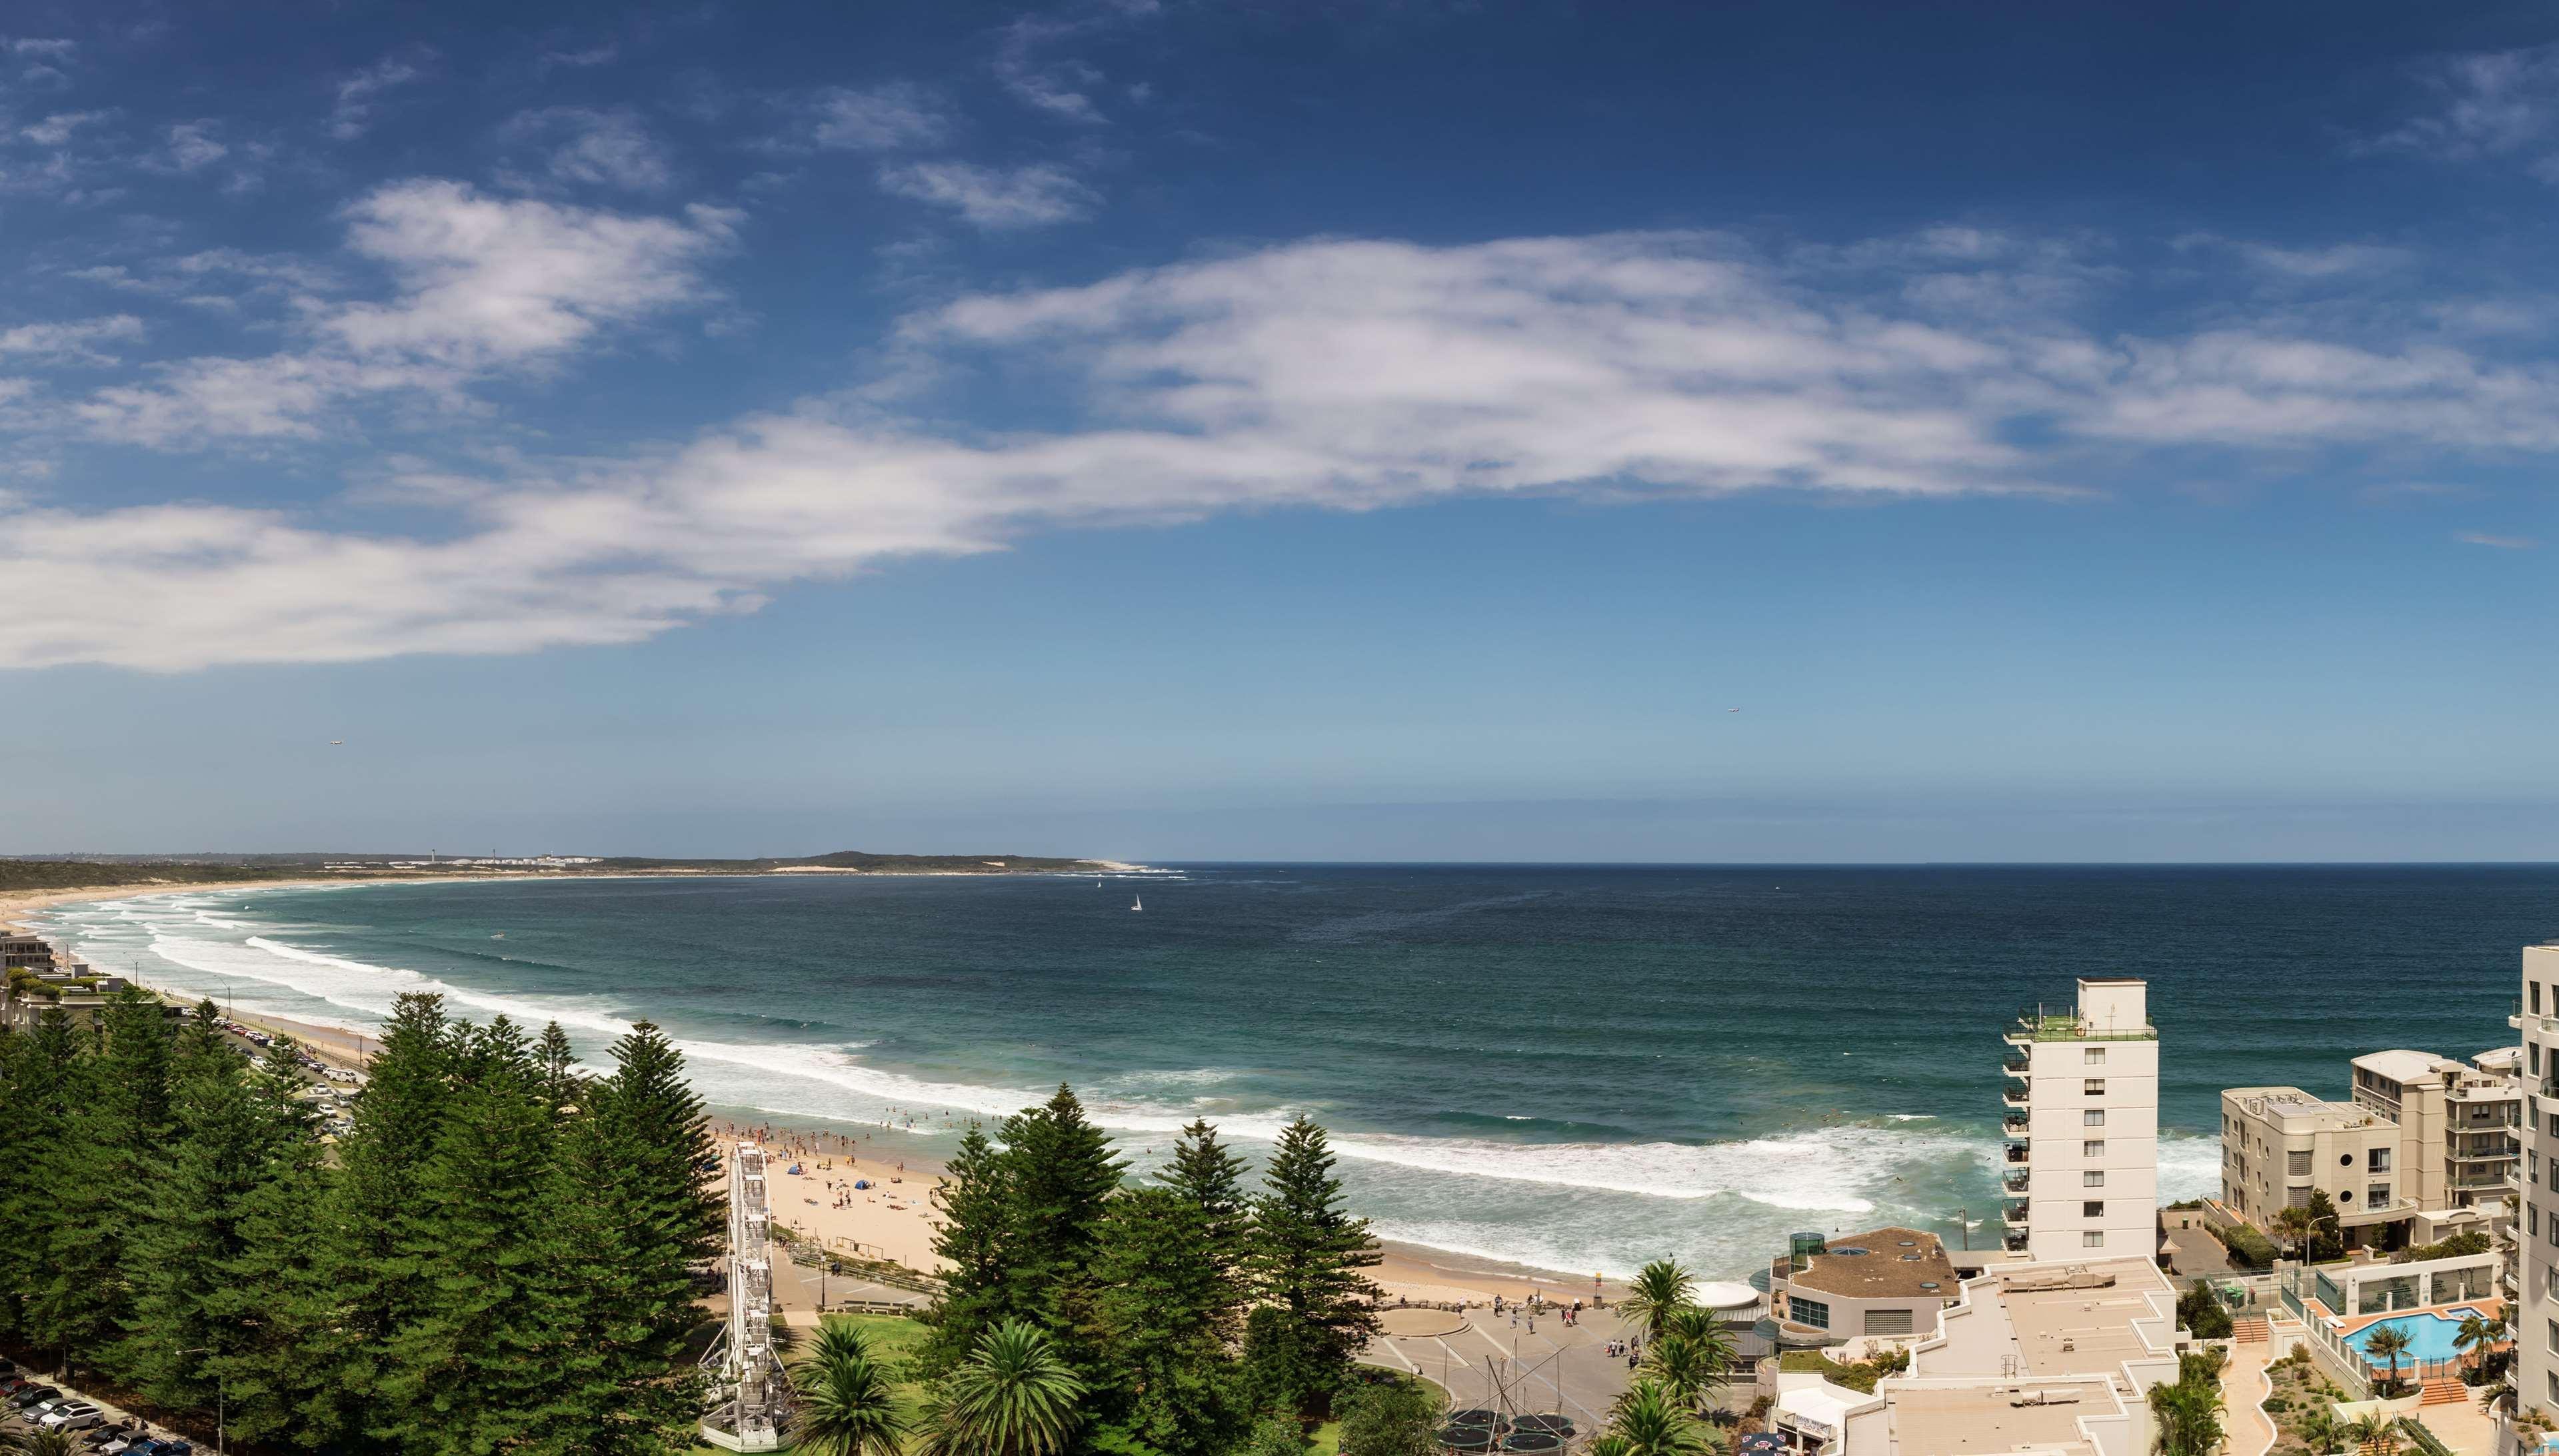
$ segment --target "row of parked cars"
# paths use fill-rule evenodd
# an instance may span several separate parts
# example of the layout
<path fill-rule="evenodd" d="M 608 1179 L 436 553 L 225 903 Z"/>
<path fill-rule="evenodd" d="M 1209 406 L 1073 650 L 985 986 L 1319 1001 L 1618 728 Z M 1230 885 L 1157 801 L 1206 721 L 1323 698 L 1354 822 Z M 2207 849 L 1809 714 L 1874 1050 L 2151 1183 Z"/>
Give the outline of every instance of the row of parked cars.
<path fill-rule="evenodd" d="M 104 1410 L 95 1403 L 41 1382 L 5 1359 L 0 1359 L 0 1409 L 35 1429 L 79 1433 L 76 1448 L 102 1456 L 193 1456 L 195 1447 L 183 1438 L 153 1434 L 145 1424 L 128 1416 L 110 1420 Z"/>

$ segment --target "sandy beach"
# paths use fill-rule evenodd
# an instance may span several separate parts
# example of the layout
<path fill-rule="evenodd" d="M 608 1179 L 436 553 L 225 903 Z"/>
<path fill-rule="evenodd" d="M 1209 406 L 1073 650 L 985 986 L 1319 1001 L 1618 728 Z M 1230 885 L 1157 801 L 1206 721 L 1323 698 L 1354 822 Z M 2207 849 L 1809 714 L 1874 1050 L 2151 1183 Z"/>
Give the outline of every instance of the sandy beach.
<path fill-rule="evenodd" d="M 724 1155 L 742 1130 L 759 1135 L 770 1156 L 769 1194 L 775 1220 L 829 1249 L 859 1257 L 885 1258 L 921 1272 L 938 1272 L 942 1263 L 930 1249 L 940 1219 L 931 1197 L 941 1184 L 943 1169 L 934 1160 L 836 1133 L 794 1129 L 770 1123 L 746 1130 L 722 1122 L 719 1140 Z M 1392 1241 L 1382 1243 L 1383 1262 L 1371 1273 L 1390 1302 L 1482 1304 L 1498 1294 L 1511 1301 L 1542 1293 L 1549 1301 L 1592 1297 L 1593 1275 L 1537 1269 Z M 1599 1282 L 1597 1291 L 1613 1301 L 1623 1288 L 1617 1280 Z"/>

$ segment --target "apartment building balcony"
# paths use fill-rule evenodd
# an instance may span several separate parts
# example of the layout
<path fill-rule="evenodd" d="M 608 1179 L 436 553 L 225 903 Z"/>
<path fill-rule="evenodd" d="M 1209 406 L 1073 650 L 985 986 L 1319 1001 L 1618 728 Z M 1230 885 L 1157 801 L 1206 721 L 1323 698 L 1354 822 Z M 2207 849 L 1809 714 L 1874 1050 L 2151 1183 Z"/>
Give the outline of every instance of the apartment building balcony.
<path fill-rule="evenodd" d="M 2004 1188 L 2008 1193 L 2023 1194 L 2029 1191 L 2031 1180 L 2031 1170 L 2020 1168 L 2007 1172 L 2003 1177 Z"/>
<path fill-rule="evenodd" d="M 2029 1104 L 2031 1093 L 2026 1086 L 2010 1085 L 2003 1090 L 2002 1100 L 2011 1107 L 2022 1107 Z"/>
<path fill-rule="evenodd" d="M 2004 1161 L 2013 1168 L 2031 1163 L 2031 1145 L 2028 1140 L 2020 1136 L 2012 1136 L 2006 1142 L 2004 1152 Z"/>
<path fill-rule="evenodd" d="M 2003 1130 L 2005 1135 L 2012 1138 L 2024 1138 L 2029 1134 L 2031 1127 L 2031 1119 L 2026 1113 L 2012 1111 L 2003 1117 Z"/>
<path fill-rule="evenodd" d="M 2032 1063 L 2030 1058 L 2023 1054 L 2012 1054 L 2003 1059 L 2003 1069 L 2008 1075 L 2023 1078 L 2030 1074 Z"/>
<path fill-rule="evenodd" d="M 2003 1239 L 2003 1245 L 2006 1250 L 2013 1253 L 2024 1253 L 2029 1251 L 2031 1241 L 2027 1233 L 2020 1232 L 2006 1235 Z"/>
<path fill-rule="evenodd" d="M 2024 1200 L 2012 1200 L 2003 1205 L 2003 1222 L 2009 1229 L 2022 1231 L 2029 1227 L 2029 1203 Z"/>

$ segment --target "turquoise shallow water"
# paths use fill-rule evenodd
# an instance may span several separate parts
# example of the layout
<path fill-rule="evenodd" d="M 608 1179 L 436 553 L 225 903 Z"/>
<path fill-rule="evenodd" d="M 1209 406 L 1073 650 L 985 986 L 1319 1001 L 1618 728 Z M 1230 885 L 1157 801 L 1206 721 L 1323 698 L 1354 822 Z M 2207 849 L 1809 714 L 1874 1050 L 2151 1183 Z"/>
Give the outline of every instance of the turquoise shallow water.
<path fill-rule="evenodd" d="M 2215 1093 L 2227 1083 L 2290 1082 L 2341 1096 L 2348 1055 L 2390 1045 L 2464 1055 L 2502 1042 L 2520 946 L 2559 933 L 2559 868 L 1533 868 L 1222 865 L 1137 877 L 660 879 L 194 893 L 63 908 L 47 922 L 101 963 L 281 1015 L 369 1027 L 401 989 L 442 989 L 462 1015 L 561 1020 L 589 1057 L 633 1017 L 656 1019 L 686 1045 L 698 1087 L 722 1108 L 816 1122 L 893 1122 L 919 1153 L 943 1152 L 969 1117 L 1000 1114 L 1069 1080 L 1142 1162 L 1182 1120 L 1205 1114 L 1250 1142 L 1305 1110 L 1333 1127 L 1355 1198 L 1388 1237 L 1567 1269 L 1622 1270 L 1667 1251 L 1714 1270 L 1739 1270 L 1797 1228 L 1841 1233 L 1891 1220 L 1943 1230 L 1992 1208 L 2000 1024 L 2022 1000 L 2068 1001 L 2075 974 L 2148 975 L 2164 1042 L 2164 1185 L 2171 1194 L 2208 1191 L 2217 1170 Z"/>

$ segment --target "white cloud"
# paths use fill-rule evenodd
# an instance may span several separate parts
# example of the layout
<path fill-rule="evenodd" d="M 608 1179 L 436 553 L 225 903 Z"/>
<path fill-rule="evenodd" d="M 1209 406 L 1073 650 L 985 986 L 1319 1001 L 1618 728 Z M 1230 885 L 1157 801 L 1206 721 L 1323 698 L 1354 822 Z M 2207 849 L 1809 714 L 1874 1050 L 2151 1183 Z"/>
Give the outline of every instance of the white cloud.
<path fill-rule="evenodd" d="M 67 60 L 76 51 L 76 43 L 67 39 L 12 38 L 5 42 L 5 48 L 10 55 L 29 56 L 58 60 Z"/>
<path fill-rule="evenodd" d="M 0 330 L 0 358 L 26 358 L 95 365 L 114 364 L 118 358 L 100 348 L 101 344 L 138 342 L 146 332 L 141 320 L 128 314 L 73 321 L 22 325 Z"/>
<path fill-rule="evenodd" d="M 2544 181 L 2559 183 L 2559 44 L 2504 51 L 2456 56 L 2430 66 L 2423 78 L 2439 100 L 2438 108 L 2357 145 L 2361 152 L 2397 152 L 2448 160 L 2522 155 L 2529 171 Z"/>
<path fill-rule="evenodd" d="M 819 92 L 805 103 L 804 144 L 828 150 L 888 151 L 939 142 L 951 129 L 942 108 L 924 88 L 903 82 L 864 88 L 835 87 Z"/>
<path fill-rule="evenodd" d="M 440 474 L 415 498 L 454 512 L 451 530 L 365 534 L 319 518 L 236 508 L 156 506 L 88 513 L 19 508 L 0 517 L 21 610 L 0 618 L 0 666 L 91 661 L 162 670 L 249 660 L 344 660 L 406 653 L 492 653 L 640 640 L 715 613 L 751 610 L 777 589 L 916 556 L 994 551 L 1032 531 L 1279 509 L 1372 510 L 1477 494 L 1712 495 L 1779 488 L 1870 499 L 2068 491 L 2151 450 L 2216 449 L 2245 464 L 2360 441 L 2458 452 L 2559 452 L 2559 381 L 2538 366 L 2502 365 L 2439 346 L 2306 337 L 2271 319 L 2156 339 L 2121 339 L 2074 324 L 2070 311 L 1948 312 L 1892 286 L 1839 287 L 1839 258 L 1801 261 L 1709 236 L 1637 234 L 1442 246 L 1320 240 L 1045 291 L 968 297 L 906 321 L 883 372 L 963 391 L 978 366 L 1057 385 L 1066 421 L 1050 431 L 981 432 L 949 423 L 944 400 L 883 390 L 752 417 L 620 462 L 524 463 L 471 481 Z M 200 361 L 127 405 L 131 432 L 307 433 L 334 399 L 441 369 L 450 377 L 571 349 L 611 320 L 693 296 L 686 258 L 716 242 L 649 231 L 598 243 L 598 216 L 421 184 L 358 211 L 360 245 L 401 278 L 399 299 L 323 321 L 337 349 L 256 362 Z M 1951 249 L 1942 241 L 1872 250 L 1860 266 L 2049 266 L 2021 245 Z M 605 276 L 659 277 L 635 307 Z M 609 262 L 531 266 L 517 255 L 554 253 Z"/>
<path fill-rule="evenodd" d="M 1099 200 L 1090 189 L 1060 168 L 1037 164 L 1005 171 L 964 162 L 940 161 L 885 168 L 880 174 L 880 185 L 892 193 L 956 210 L 968 222 L 988 229 L 1012 229 L 1075 220 L 1088 216 Z"/>
<path fill-rule="evenodd" d="M 41 146 L 61 146 L 70 140 L 75 131 L 105 119 L 109 113 L 103 109 L 50 114 L 39 122 L 21 128 L 20 135 L 27 140 Z"/>
<path fill-rule="evenodd" d="M 341 140 L 352 140 L 363 135 L 373 122 L 381 94 L 424 77 L 434 53 L 421 50 L 386 57 L 373 66 L 344 76 L 336 86 L 336 103 L 330 119 L 330 133 Z"/>
<path fill-rule="evenodd" d="M 174 124 L 167 129 L 168 165 L 181 172 L 193 172 L 220 161 L 230 155 L 230 148 L 217 137 L 218 124 L 209 120 Z"/>
<path fill-rule="evenodd" d="M 162 366 L 157 382 L 99 390 L 75 411 L 87 430 L 98 437 L 163 447 L 207 437 L 309 436 L 331 405 L 364 395 L 415 390 L 453 402 L 471 379 L 495 370 L 539 365 L 588 342 L 599 330 L 709 297 L 699 278 L 700 264 L 731 241 L 738 217 L 699 207 L 678 218 L 639 217 L 530 200 L 490 198 L 454 182 L 423 180 L 379 188 L 347 211 L 350 249 L 388 270 L 396 288 L 388 302 L 310 303 L 311 349 L 255 359 L 197 359 Z M 228 252 L 195 254 L 172 265 L 176 277 L 224 274 L 307 284 L 316 277 L 291 264 Z"/>
<path fill-rule="evenodd" d="M 2473 531 L 2463 531 L 2456 533 L 2455 539 L 2465 543 L 2499 549 L 2514 550 L 2532 549 L 2538 544 L 2534 539 L 2518 536 L 2494 534 Z"/>
<path fill-rule="evenodd" d="M 1063 120 L 1095 125 L 1107 120 L 1089 93 L 1106 78 L 1090 65 L 1071 58 L 1041 59 L 1040 50 L 1086 29 L 1083 24 L 1022 17 L 999 33 L 993 69 L 1000 84 L 1022 102 Z"/>
<path fill-rule="evenodd" d="M 626 109 L 604 111 L 578 107 L 554 107 L 518 114 L 503 130 L 511 140 L 545 147 L 544 167 L 550 176 L 558 180 L 647 192 L 662 191 L 673 182 L 673 167 L 639 115 Z"/>

